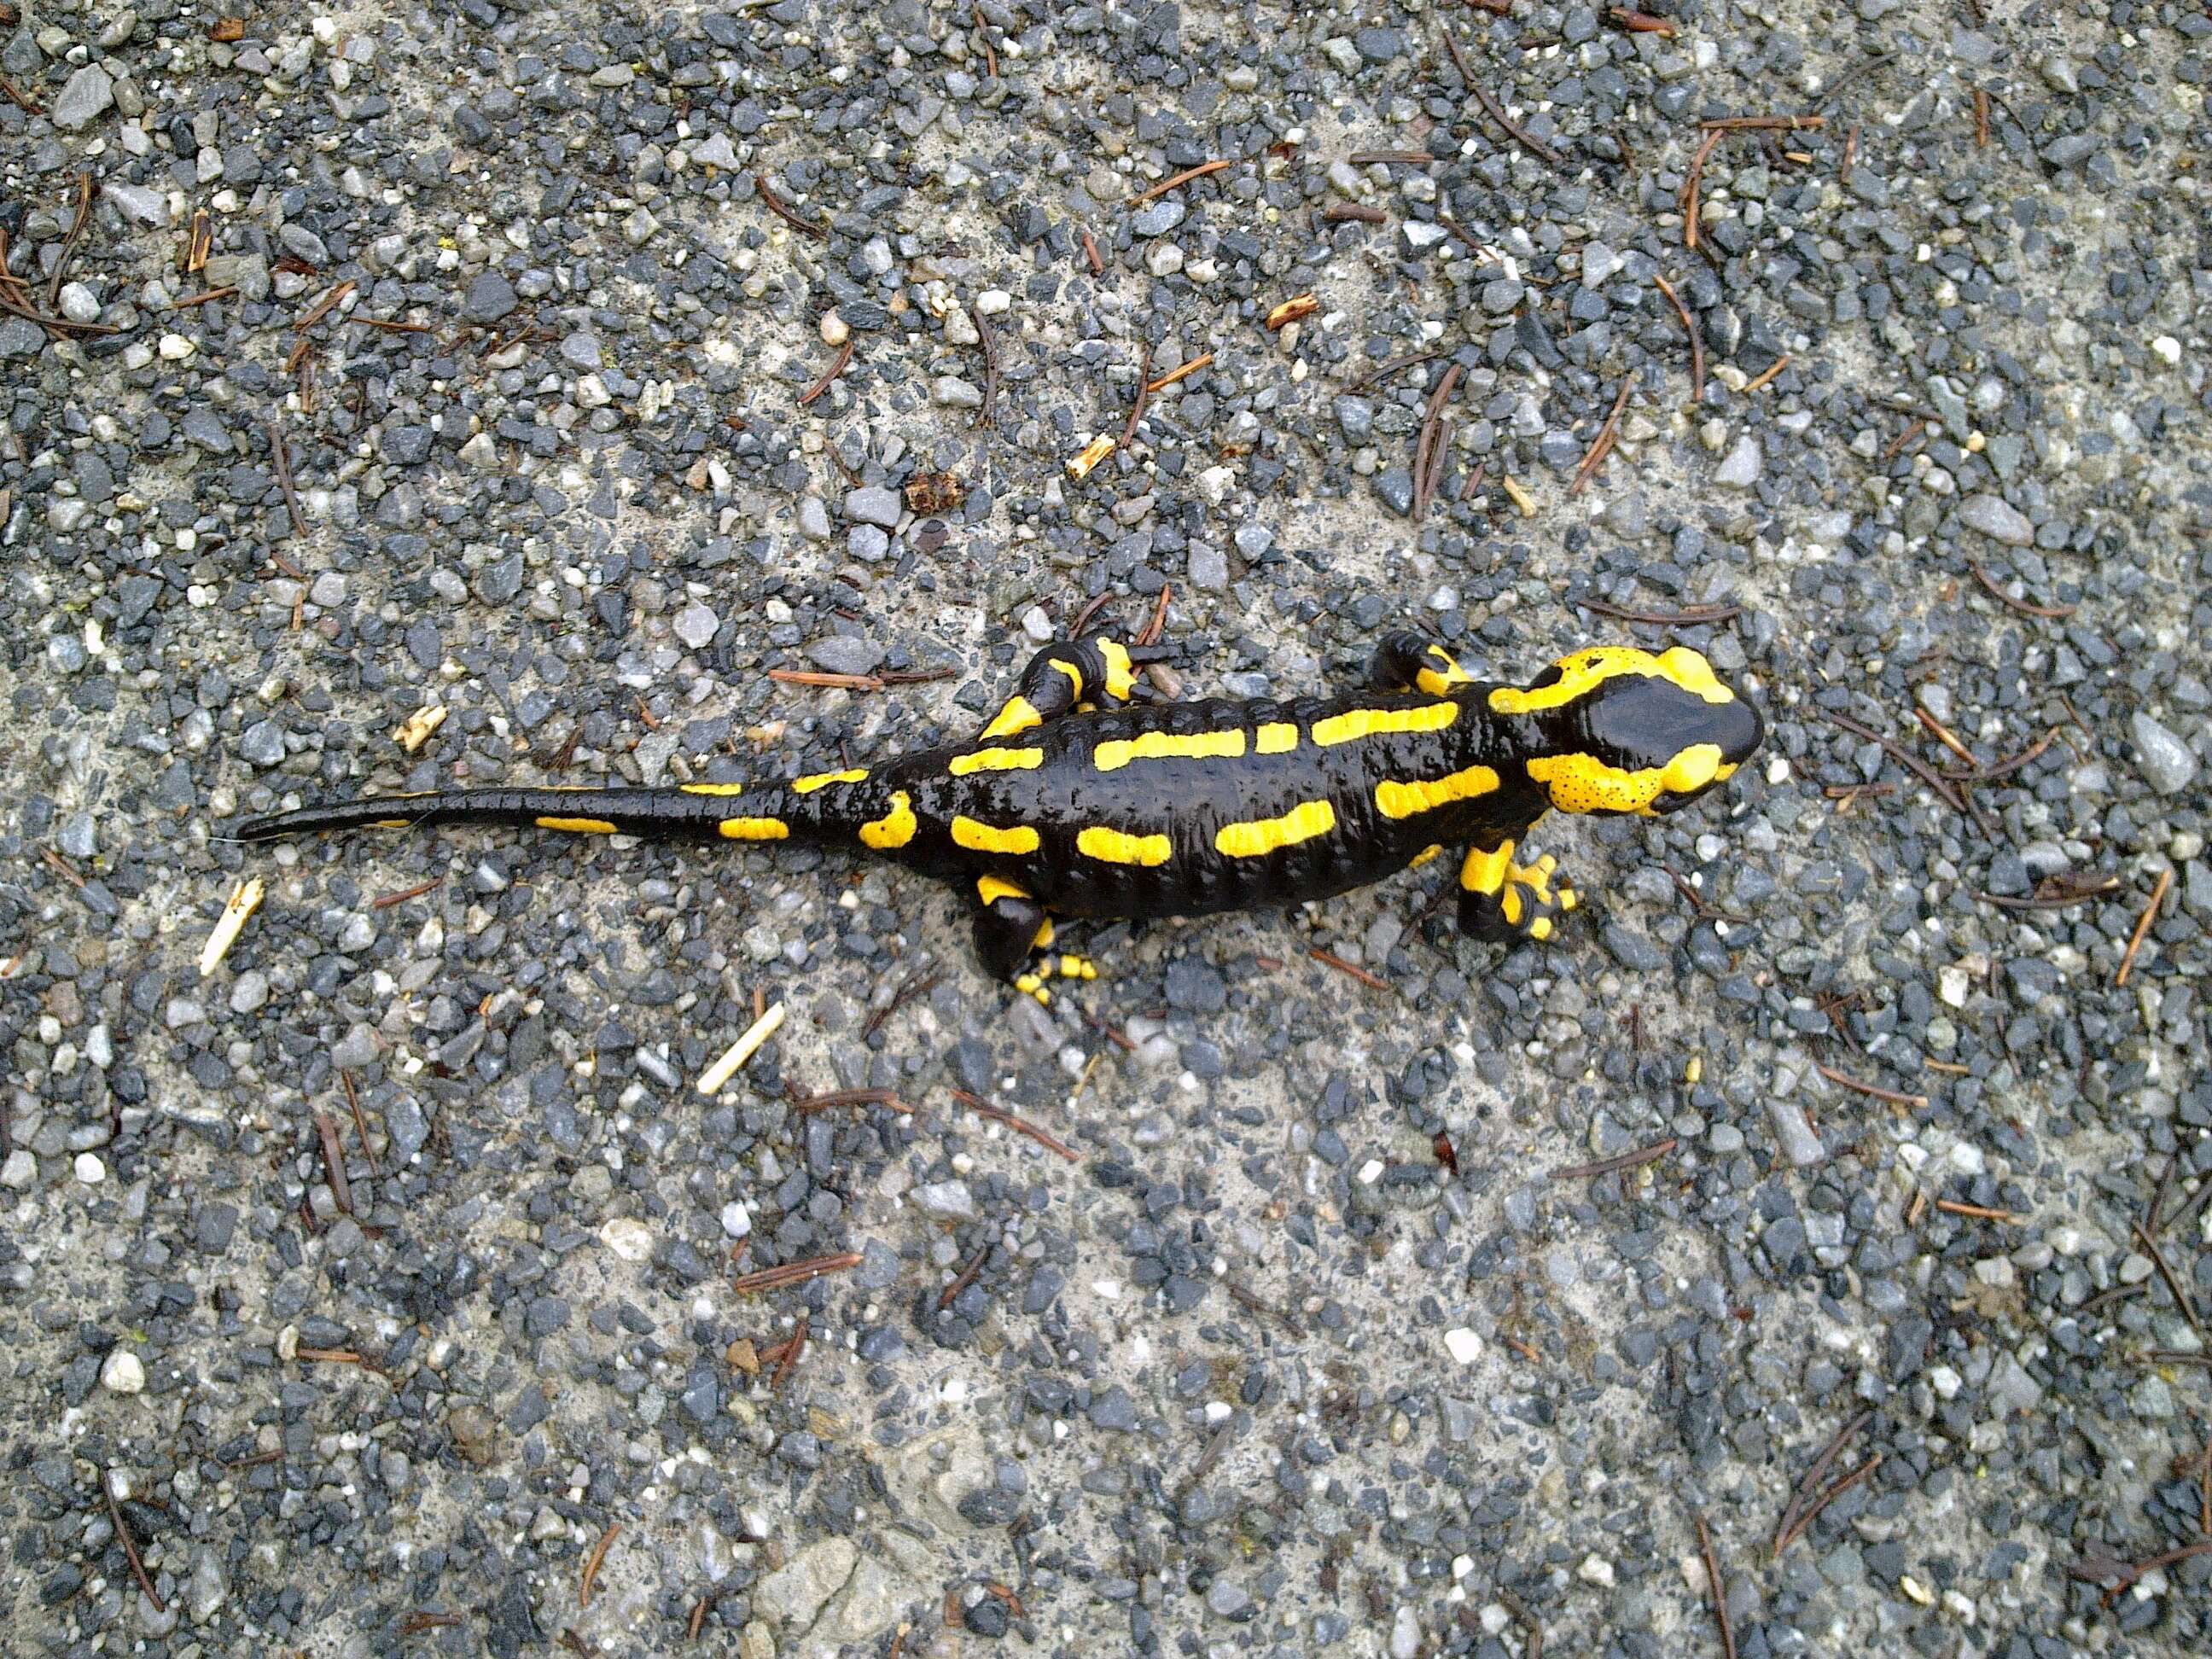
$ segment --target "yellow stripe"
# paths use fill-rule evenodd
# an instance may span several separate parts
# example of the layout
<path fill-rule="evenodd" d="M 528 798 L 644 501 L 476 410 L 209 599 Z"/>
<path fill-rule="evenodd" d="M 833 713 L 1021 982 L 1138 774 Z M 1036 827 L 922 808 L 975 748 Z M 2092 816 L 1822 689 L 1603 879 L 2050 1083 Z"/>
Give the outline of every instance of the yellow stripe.
<path fill-rule="evenodd" d="M 1017 696 L 1008 701 L 981 734 L 984 740 L 992 742 L 1042 725 L 1042 714 L 1025 696 Z"/>
<path fill-rule="evenodd" d="M 1300 730 L 1294 723 L 1274 722 L 1261 725 L 1256 729 L 1255 748 L 1256 753 L 1266 755 L 1289 752 L 1297 749 Z"/>
<path fill-rule="evenodd" d="M 1216 833 L 1215 844 L 1218 851 L 1230 857 L 1255 857 L 1326 834 L 1335 827 L 1336 820 L 1333 805 L 1325 799 L 1303 803 L 1288 813 L 1276 818 L 1229 823 Z"/>
<path fill-rule="evenodd" d="M 1025 890 L 1015 884 L 995 875 L 987 874 L 978 878 L 977 887 L 979 899 L 987 908 L 1004 896 L 1025 899 L 1030 896 Z"/>
<path fill-rule="evenodd" d="M 1415 855 L 1407 866 L 1411 869 L 1419 868 L 1439 855 L 1443 849 L 1441 845 L 1431 845 Z"/>
<path fill-rule="evenodd" d="M 689 794 L 714 797 L 725 797 L 738 795 L 745 792 L 749 786 L 737 783 L 692 783 L 680 786 L 681 792 Z"/>
<path fill-rule="evenodd" d="M 739 841 L 769 841 L 787 839 L 790 833 L 788 826 L 781 819 L 766 817 L 744 817 L 721 820 L 718 826 L 719 834 L 724 838 Z"/>
<path fill-rule="evenodd" d="M 866 769 L 854 768 L 832 772 L 808 775 L 794 780 L 790 787 L 796 793 L 802 794 L 809 793 L 831 784 L 849 784 L 865 781 L 869 775 Z"/>
<path fill-rule="evenodd" d="M 1450 725 L 1456 717 L 1459 705 L 1449 702 L 1438 702 L 1409 708 L 1386 710 L 1357 709 L 1326 718 L 1313 724 L 1310 733 L 1315 744 L 1327 746 L 1373 736 L 1403 732 L 1438 731 Z"/>
<path fill-rule="evenodd" d="M 913 839 L 917 829 L 917 820 L 911 809 L 910 798 L 907 792 L 900 791 L 893 793 L 890 812 L 881 818 L 863 823 L 859 830 L 860 838 L 866 846 L 877 850 L 892 850 L 904 847 Z"/>
<path fill-rule="evenodd" d="M 948 764 L 948 771 L 954 775 L 966 775 L 982 770 L 998 771 L 1036 769 L 1042 764 L 1044 751 L 1039 747 L 1013 749 L 992 747 L 955 757 Z"/>
<path fill-rule="evenodd" d="M 1464 891 L 1484 895 L 1495 895 L 1503 888 L 1510 868 L 1514 843 L 1507 841 L 1492 852 L 1471 848 L 1464 858 L 1459 884 Z"/>
<path fill-rule="evenodd" d="M 1504 686 L 1491 692 L 1488 703 L 1494 713 L 1526 714 L 1559 708 L 1576 701 L 1613 678 L 1630 674 L 1661 678 L 1713 705 L 1734 702 L 1734 692 L 1717 680 L 1706 659 L 1695 651 L 1678 646 L 1658 656 L 1632 647 L 1601 647 L 1571 654 L 1557 664 L 1560 677 L 1553 683 L 1530 690 Z"/>
<path fill-rule="evenodd" d="M 617 832 L 616 824 L 605 819 L 586 817 L 540 816 L 534 820 L 536 826 L 542 829 L 580 833 L 611 835 Z"/>
<path fill-rule="evenodd" d="M 1095 825 L 1080 830 L 1077 839 L 1078 850 L 1087 856 L 1111 863 L 1156 866 L 1168 862 L 1172 850 L 1170 837 L 1164 834 L 1136 835 Z"/>
<path fill-rule="evenodd" d="M 1674 757 L 1666 766 L 1626 770 L 1581 753 L 1541 757 L 1527 763 L 1530 778 L 1547 786 L 1553 807 L 1570 813 L 1611 812 L 1644 813 L 1662 793 L 1692 794 L 1733 775 L 1735 767 L 1722 763 L 1722 750 L 1715 744 L 1691 744 Z"/>
<path fill-rule="evenodd" d="M 1379 811 L 1387 817 L 1399 820 L 1455 802 L 1476 798 L 1498 790 L 1500 778 L 1493 769 L 1479 764 L 1437 779 L 1402 782 L 1389 780 L 1376 784 L 1375 799 Z"/>
<path fill-rule="evenodd" d="M 1036 852 L 1041 842 L 1036 830 L 1022 824 L 1001 829 L 964 816 L 957 816 L 952 820 L 951 832 L 955 844 L 968 850 L 1002 854 L 1018 855 Z"/>
<path fill-rule="evenodd" d="M 1093 754 L 1093 765 L 1099 771 L 1116 770 L 1136 759 L 1239 757 L 1246 752 L 1246 733 L 1240 729 L 1184 735 L 1149 732 L 1134 739 L 1118 739 L 1099 744 Z"/>
<path fill-rule="evenodd" d="M 1083 701 L 1085 684 L 1084 676 L 1078 666 L 1065 660 L 1055 658 L 1048 659 L 1048 666 L 1063 674 L 1071 684 L 1071 704 Z"/>

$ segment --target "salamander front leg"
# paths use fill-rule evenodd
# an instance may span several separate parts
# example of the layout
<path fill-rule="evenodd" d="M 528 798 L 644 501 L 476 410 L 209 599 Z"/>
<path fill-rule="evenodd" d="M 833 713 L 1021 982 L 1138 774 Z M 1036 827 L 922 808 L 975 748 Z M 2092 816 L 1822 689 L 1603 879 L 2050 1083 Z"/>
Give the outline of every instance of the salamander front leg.
<path fill-rule="evenodd" d="M 990 974 L 1046 1006 L 1052 1000 L 1048 981 L 1056 979 L 1096 979 L 1096 967 L 1084 957 L 1052 951 L 1055 926 L 1042 907 L 1022 890 L 998 878 L 986 876 L 976 884 L 979 905 L 975 916 L 975 940 L 979 957 Z"/>
<path fill-rule="evenodd" d="M 1569 883 L 1555 878 L 1556 861 L 1547 854 L 1526 866 L 1514 861 L 1515 842 L 1504 840 L 1493 848 L 1471 848 L 1463 861 L 1460 880 L 1459 927 L 1469 937 L 1492 943 L 1523 938 L 1541 942 L 1553 935 L 1559 916 L 1576 908 L 1579 898 Z"/>
<path fill-rule="evenodd" d="M 1473 683 L 1473 677 L 1467 673 L 1444 647 L 1418 631 L 1407 629 L 1387 633 L 1379 644 L 1370 668 L 1370 680 L 1376 689 L 1387 691 L 1419 690 L 1431 696 L 1446 696 L 1456 687 Z"/>
<path fill-rule="evenodd" d="M 1146 656 L 1104 636 L 1091 636 L 1078 641 L 1048 644 L 1028 663 L 1015 692 L 980 733 L 983 742 L 996 742 L 1036 727 L 1080 707 L 1127 702 L 1137 694 L 1134 662 Z"/>

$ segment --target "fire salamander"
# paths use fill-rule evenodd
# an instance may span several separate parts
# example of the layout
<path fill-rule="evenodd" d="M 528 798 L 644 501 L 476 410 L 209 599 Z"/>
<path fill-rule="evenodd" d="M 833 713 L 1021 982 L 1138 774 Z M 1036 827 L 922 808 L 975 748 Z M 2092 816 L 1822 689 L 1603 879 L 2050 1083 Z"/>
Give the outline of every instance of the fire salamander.
<path fill-rule="evenodd" d="M 258 817 L 239 827 L 246 841 L 372 825 L 501 823 L 573 832 L 860 848 L 951 883 L 972 900 L 976 947 L 991 972 L 1044 1001 L 1052 979 L 1096 977 L 1086 958 L 1054 951 L 1055 919 L 1189 915 L 1330 897 L 1461 847 L 1459 926 L 1477 939 L 1547 939 L 1577 897 L 1547 856 L 1522 860 L 1522 837 L 1547 812 L 1651 815 L 1674 811 L 1734 775 L 1763 740 L 1762 717 L 1693 651 L 1597 647 L 1568 655 L 1524 687 L 1476 682 L 1439 646 L 1413 633 L 1390 634 L 1377 650 L 1367 693 L 1283 701 L 1141 703 L 1134 663 L 1145 655 L 1102 635 L 1047 647 L 1029 664 L 1016 692 L 971 741 L 763 787 L 696 783 L 674 788 L 487 789 L 362 799 Z"/>

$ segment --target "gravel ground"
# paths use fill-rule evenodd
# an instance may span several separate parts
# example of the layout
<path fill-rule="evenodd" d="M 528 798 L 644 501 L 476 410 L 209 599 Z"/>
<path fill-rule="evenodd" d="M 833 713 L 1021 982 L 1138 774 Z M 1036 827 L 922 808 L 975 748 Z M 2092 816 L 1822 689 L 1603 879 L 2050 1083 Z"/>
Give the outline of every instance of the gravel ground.
<path fill-rule="evenodd" d="M 1668 28 L 1583 5 L 693 5 L 358 4 L 329 13 L 0 3 L 0 1034 L 9 1056 L 0 1182 L 0 1650 L 16 1654 L 718 1652 L 1309 1654 L 2179 1655 L 2212 1642 L 2212 1261 L 2208 728 L 2207 16 L 2197 4 L 1650 0 Z M 1087 606 L 1133 632 L 1163 599 L 1185 692 L 1296 693 L 1353 673 L 1385 623 L 1424 619 L 1480 671 L 1517 677 L 1591 639 L 1695 645 L 1769 708 L 1770 749 L 1729 790 L 1682 817 L 1547 830 L 1589 902 L 1553 944 L 1497 952 L 1455 938 L 1442 866 L 1298 913 L 1106 930 L 1103 977 L 1041 1011 L 976 972 L 951 896 L 842 858 L 453 832 L 240 848 L 226 822 L 298 800 L 456 782 L 737 780 L 865 762 L 973 724 L 1032 648 Z M 693 1085 L 766 1000 L 789 1018 L 717 1099 Z M 267 896 L 212 974 L 201 949 L 243 876 Z M 1066 461 L 1126 428 L 1141 378 L 1192 364 L 1087 477 Z M 763 1290 L 736 1276 L 827 1256 L 835 1270 Z M 1820 117 L 1704 136 L 1701 119 Z"/>

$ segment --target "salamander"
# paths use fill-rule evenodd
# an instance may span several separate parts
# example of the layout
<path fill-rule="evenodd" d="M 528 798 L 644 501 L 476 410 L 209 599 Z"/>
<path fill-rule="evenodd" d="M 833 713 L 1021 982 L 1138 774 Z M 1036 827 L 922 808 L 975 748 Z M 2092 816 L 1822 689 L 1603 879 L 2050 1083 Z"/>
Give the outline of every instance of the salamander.
<path fill-rule="evenodd" d="M 1545 813 L 1656 815 L 1677 811 L 1732 776 L 1763 741 L 1763 718 L 1693 650 L 1597 646 L 1566 655 L 1524 685 L 1480 682 L 1425 635 L 1395 631 L 1379 642 L 1365 690 L 1334 697 L 1148 702 L 1136 668 L 1146 653 L 1102 635 L 1048 645 L 1030 662 L 1013 694 L 970 740 L 757 787 L 698 782 L 670 788 L 491 788 L 370 798 L 258 817 L 237 826 L 245 841 L 362 827 L 458 823 L 529 826 L 560 831 L 845 848 L 879 854 L 956 886 L 971 903 L 977 954 L 993 975 L 1045 1001 L 1053 980 L 1096 977 L 1087 958 L 1053 950 L 1059 919 L 1193 915 L 1328 898 L 1460 848 L 1458 925 L 1478 940 L 1547 939 L 1578 897 L 1549 855 L 1523 860 L 1522 838 Z"/>

